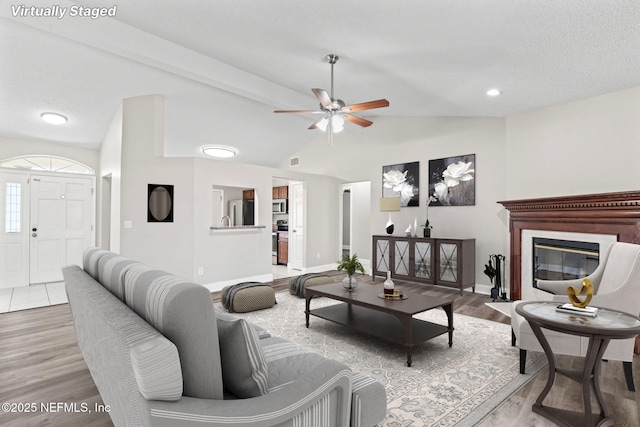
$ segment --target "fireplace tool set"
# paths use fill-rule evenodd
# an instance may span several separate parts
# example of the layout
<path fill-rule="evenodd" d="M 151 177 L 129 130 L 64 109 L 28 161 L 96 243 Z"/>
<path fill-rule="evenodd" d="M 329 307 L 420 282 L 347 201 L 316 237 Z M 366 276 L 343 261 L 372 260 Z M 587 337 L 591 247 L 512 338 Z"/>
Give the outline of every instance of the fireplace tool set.
<path fill-rule="evenodd" d="M 491 290 L 491 298 L 493 298 L 493 302 L 499 299 L 503 301 L 507 301 L 506 292 L 504 285 L 505 280 L 503 264 L 505 260 L 505 256 L 500 254 L 491 254 L 487 265 L 486 263 L 484 272 L 489 278 L 493 286 Z"/>

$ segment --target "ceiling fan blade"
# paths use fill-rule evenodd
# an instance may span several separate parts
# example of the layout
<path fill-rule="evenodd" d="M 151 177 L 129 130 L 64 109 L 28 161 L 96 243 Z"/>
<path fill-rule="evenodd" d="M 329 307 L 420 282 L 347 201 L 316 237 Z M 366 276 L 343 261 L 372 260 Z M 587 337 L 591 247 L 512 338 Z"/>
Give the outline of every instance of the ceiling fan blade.
<path fill-rule="evenodd" d="M 324 120 L 326 120 L 326 117 L 322 117 L 311 125 L 308 129 L 311 130 L 318 128 L 319 128 L 319 124 Z"/>
<path fill-rule="evenodd" d="M 314 88 L 312 90 L 315 95 L 318 99 L 321 105 L 326 108 L 333 109 L 334 105 L 329 95 L 324 89 L 320 89 Z"/>
<path fill-rule="evenodd" d="M 370 121 L 350 114 L 342 114 L 342 117 L 347 121 L 352 123 L 363 127 L 367 127 L 373 124 L 374 123 Z"/>
<path fill-rule="evenodd" d="M 308 114 L 319 113 L 322 111 L 314 110 L 275 110 L 274 113 L 289 113 Z"/>
<path fill-rule="evenodd" d="M 342 111 L 348 112 L 352 112 L 365 110 L 378 108 L 389 107 L 389 101 L 385 99 L 380 99 L 378 100 L 372 101 L 355 104 L 349 105 L 342 108 Z"/>

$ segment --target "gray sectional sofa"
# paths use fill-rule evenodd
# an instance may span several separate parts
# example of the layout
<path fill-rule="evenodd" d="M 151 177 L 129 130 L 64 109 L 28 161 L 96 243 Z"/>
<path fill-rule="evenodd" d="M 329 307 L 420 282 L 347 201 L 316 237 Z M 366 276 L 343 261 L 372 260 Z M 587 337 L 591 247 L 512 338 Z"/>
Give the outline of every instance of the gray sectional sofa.
<path fill-rule="evenodd" d="M 372 378 L 353 371 L 347 366 L 319 355 L 278 337 L 271 336 L 268 331 L 241 318 L 215 311 L 210 292 L 206 288 L 108 251 L 92 247 L 84 253 L 83 267 L 65 266 L 63 273 L 79 346 L 104 403 L 110 406 L 110 416 L 116 426 L 224 426 L 371 426 L 382 420 L 386 413 L 386 394 L 383 386 Z"/>

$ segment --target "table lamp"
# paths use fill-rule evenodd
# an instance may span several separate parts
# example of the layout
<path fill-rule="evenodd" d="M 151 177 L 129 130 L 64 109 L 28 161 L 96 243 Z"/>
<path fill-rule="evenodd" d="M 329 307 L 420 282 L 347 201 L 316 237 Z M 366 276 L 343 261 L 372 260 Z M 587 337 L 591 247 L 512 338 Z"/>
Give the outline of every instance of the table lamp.
<path fill-rule="evenodd" d="M 393 234 L 394 229 L 394 225 L 391 218 L 391 212 L 396 212 L 401 210 L 401 206 L 400 197 L 381 197 L 380 200 L 380 212 L 389 212 L 389 216 L 388 221 L 386 225 L 386 230 L 387 234 Z"/>

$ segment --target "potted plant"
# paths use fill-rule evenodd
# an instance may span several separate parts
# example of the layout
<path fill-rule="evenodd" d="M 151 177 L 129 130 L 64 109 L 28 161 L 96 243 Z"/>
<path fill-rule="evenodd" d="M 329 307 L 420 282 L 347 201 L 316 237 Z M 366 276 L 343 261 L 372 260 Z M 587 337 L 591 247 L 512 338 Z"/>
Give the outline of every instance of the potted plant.
<path fill-rule="evenodd" d="M 338 265 L 337 270 L 341 271 L 344 270 L 346 271 L 348 276 L 343 279 L 343 286 L 349 291 L 354 290 L 357 286 L 357 282 L 354 276 L 357 270 L 362 274 L 366 274 L 364 268 L 358 259 L 357 253 L 350 257 L 348 254 L 343 254 L 342 258 Z"/>
<path fill-rule="evenodd" d="M 424 228 L 423 233 L 423 237 L 427 238 L 430 237 L 431 229 L 433 228 L 430 224 L 429 220 L 427 218 L 423 226 Z"/>
<path fill-rule="evenodd" d="M 426 204 L 426 220 L 423 226 L 424 228 L 423 233 L 423 237 L 427 238 L 430 237 L 432 227 L 430 224 L 428 217 L 428 208 L 431 202 L 438 200 L 433 196 L 430 196 Z"/>

